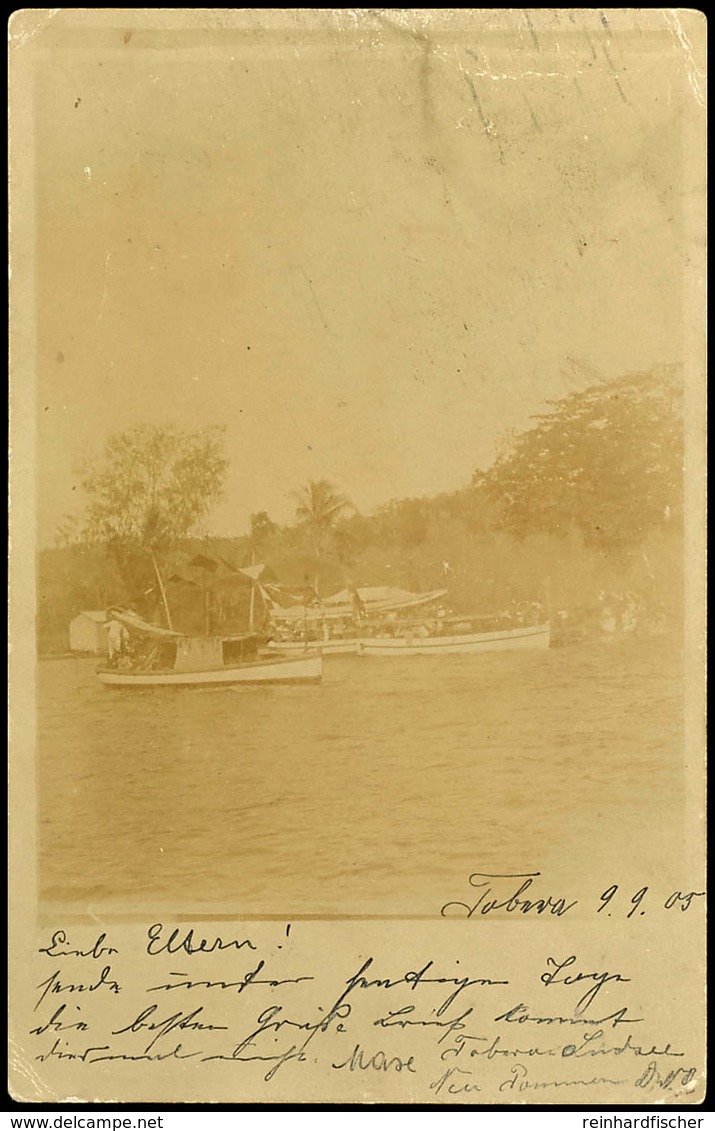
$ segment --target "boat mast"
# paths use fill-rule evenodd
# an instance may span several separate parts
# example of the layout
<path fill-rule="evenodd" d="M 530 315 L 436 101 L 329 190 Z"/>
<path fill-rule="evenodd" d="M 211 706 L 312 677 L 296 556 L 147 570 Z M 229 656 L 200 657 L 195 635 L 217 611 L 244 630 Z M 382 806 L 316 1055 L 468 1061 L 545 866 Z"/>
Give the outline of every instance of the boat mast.
<path fill-rule="evenodd" d="M 255 579 L 251 578 L 251 586 L 249 600 L 249 632 L 254 633 L 255 605 L 255 593 L 256 583 Z M 250 564 L 252 567 L 255 563 L 255 549 L 251 548 L 251 555 Z"/>
<path fill-rule="evenodd" d="M 251 586 L 249 604 L 249 630 L 252 634 L 254 632 L 255 610 L 255 594 L 256 584 L 252 581 Z"/>
<path fill-rule="evenodd" d="M 150 552 L 154 569 L 157 579 L 162 599 L 167 626 L 171 630 L 173 630 L 173 626 L 167 598 L 166 592 L 153 548 Z"/>
<path fill-rule="evenodd" d="M 551 623 L 553 619 L 553 603 L 551 577 L 549 576 L 545 576 L 543 584 L 543 603 L 547 621 Z"/>
<path fill-rule="evenodd" d="M 203 605 L 204 635 L 208 637 L 210 634 L 211 625 L 210 621 L 209 602 L 209 596 L 207 584 L 206 572 L 203 568 L 202 573 Z"/>

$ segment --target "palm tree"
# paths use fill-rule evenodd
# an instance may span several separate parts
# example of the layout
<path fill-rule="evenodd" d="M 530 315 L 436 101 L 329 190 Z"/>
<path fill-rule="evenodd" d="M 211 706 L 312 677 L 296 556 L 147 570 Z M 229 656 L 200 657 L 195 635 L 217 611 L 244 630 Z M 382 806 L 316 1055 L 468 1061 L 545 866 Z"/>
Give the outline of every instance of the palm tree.
<path fill-rule="evenodd" d="M 296 512 L 296 519 L 308 529 L 311 535 L 316 566 L 315 577 L 315 587 L 317 592 L 319 564 L 328 543 L 334 535 L 334 528 L 339 518 L 354 507 L 348 498 L 336 491 L 333 484 L 326 480 L 310 480 L 306 486 L 294 494 L 297 503 Z"/>

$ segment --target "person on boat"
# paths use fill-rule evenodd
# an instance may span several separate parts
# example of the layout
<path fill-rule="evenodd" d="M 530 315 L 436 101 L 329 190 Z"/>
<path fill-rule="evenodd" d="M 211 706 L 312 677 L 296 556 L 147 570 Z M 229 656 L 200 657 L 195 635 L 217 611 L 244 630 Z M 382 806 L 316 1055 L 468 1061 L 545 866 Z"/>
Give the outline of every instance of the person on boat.
<path fill-rule="evenodd" d="M 359 628 L 365 615 L 365 607 L 357 588 L 354 584 L 350 586 L 352 613 L 354 620 Z"/>
<path fill-rule="evenodd" d="M 129 641 L 129 633 L 125 626 L 120 622 L 110 615 L 110 619 L 106 622 L 105 627 L 107 635 L 107 639 L 108 661 L 110 666 L 115 666 L 118 664 L 120 657 L 128 651 Z"/>

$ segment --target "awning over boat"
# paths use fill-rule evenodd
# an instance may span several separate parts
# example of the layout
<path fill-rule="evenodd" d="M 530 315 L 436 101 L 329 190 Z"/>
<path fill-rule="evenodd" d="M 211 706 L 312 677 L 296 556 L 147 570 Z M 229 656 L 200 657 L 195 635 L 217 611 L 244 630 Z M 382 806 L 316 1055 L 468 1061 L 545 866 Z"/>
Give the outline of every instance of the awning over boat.
<path fill-rule="evenodd" d="M 184 557 L 177 562 L 172 573 L 167 579 L 168 583 L 181 584 L 195 587 L 215 589 L 237 585 L 248 589 L 258 584 L 260 579 L 264 582 L 275 579 L 275 575 L 263 562 L 241 567 L 236 566 L 222 556 L 211 556 L 204 554 L 195 554 L 190 558 Z"/>
<path fill-rule="evenodd" d="M 296 604 L 284 609 L 273 605 L 271 612 L 272 618 L 279 621 L 322 620 L 331 620 L 352 617 L 355 613 L 355 594 L 359 598 L 361 615 L 366 616 L 395 612 L 414 608 L 441 600 L 447 593 L 446 589 L 436 590 L 420 594 L 415 594 L 405 590 L 386 587 L 364 587 L 351 591 L 346 589 L 325 599 L 321 604 L 314 601 L 309 605 Z"/>
<path fill-rule="evenodd" d="M 260 563 L 242 567 L 238 567 L 238 572 L 241 573 L 253 581 L 257 581 L 265 575 L 268 576 L 272 576 L 272 575 L 265 565 Z"/>
<path fill-rule="evenodd" d="M 114 607 L 108 610 L 108 618 L 116 620 L 129 630 L 155 639 L 176 639 L 183 638 L 184 634 L 173 631 L 145 620 L 132 611 L 120 608 Z"/>
<path fill-rule="evenodd" d="M 350 604 L 356 593 L 366 610 L 374 608 L 389 609 L 409 608 L 439 600 L 448 594 L 446 589 L 435 590 L 420 594 L 415 594 L 399 588 L 382 586 L 378 587 L 361 587 L 353 590 L 345 589 L 325 599 L 324 604 L 330 607 L 334 605 Z"/>
<path fill-rule="evenodd" d="M 182 639 L 188 648 L 192 641 L 205 641 L 207 637 L 198 637 L 173 631 L 145 620 L 132 611 L 120 608 L 114 607 L 108 610 L 108 619 L 115 619 L 129 630 L 145 636 L 157 639 Z M 210 638 L 225 642 L 242 642 L 257 641 L 261 639 L 260 634 L 250 632 L 246 633 L 220 633 Z"/>

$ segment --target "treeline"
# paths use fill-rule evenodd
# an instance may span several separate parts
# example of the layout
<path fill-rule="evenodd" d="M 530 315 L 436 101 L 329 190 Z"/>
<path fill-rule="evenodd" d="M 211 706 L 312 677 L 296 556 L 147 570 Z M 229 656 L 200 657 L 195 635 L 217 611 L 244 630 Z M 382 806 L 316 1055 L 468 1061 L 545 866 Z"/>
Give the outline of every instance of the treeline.
<path fill-rule="evenodd" d="M 496 613 L 521 602 L 541 600 L 551 615 L 567 613 L 570 625 L 589 624 L 603 594 L 634 594 L 642 623 L 679 622 L 682 616 L 683 554 L 683 435 L 681 374 L 674 366 L 606 381 L 556 402 L 524 432 L 508 438 L 492 468 L 475 471 L 471 484 L 449 494 L 391 501 L 371 515 L 361 515 L 326 481 L 313 482 L 297 493 L 295 522 L 277 525 L 264 510 L 252 514 L 250 531 L 242 538 L 177 538 L 163 550 L 162 568 L 170 572 L 197 552 L 222 557 L 237 567 L 263 561 L 281 582 L 296 588 L 316 587 L 325 596 L 348 584 L 392 585 L 416 591 L 444 587 L 454 612 Z M 132 603 L 147 615 L 160 616 L 154 570 L 148 553 L 113 542 L 90 546 L 80 538 L 67 546 L 41 551 L 39 564 L 38 645 L 41 653 L 67 651 L 69 622 L 81 609 L 102 609 L 112 602 Z"/>

